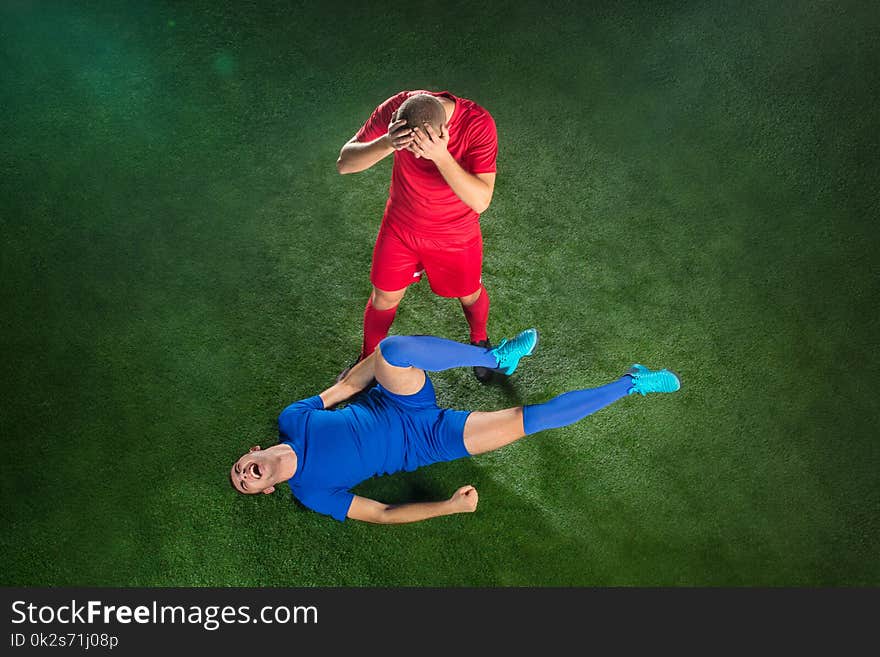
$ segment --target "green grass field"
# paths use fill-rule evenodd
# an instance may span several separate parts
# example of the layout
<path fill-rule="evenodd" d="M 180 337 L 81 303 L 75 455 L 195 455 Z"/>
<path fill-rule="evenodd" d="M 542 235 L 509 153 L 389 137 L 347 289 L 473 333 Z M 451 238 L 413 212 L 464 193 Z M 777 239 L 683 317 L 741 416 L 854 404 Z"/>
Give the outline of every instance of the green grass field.
<path fill-rule="evenodd" d="M 878 440 L 878 285 L 880 10 L 873 2 L 642 3 L 410 3 L 402 6 L 264 2 L 40 3 L 18 0 L 0 8 L 2 152 L 0 156 L 0 295 L 2 480 L 1 585 L 501 586 L 516 585 L 880 585 L 880 444 Z M 541 401 L 568 389 L 604 384 L 633 362 L 676 369 L 685 384 L 679 395 L 627 399 L 573 427 L 540 434 L 496 453 L 366 482 L 355 491 L 388 502 L 442 498 L 469 482 L 481 492 L 479 512 L 395 528 L 337 522 L 297 506 L 285 485 L 274 496 L 236 496 L 226 478 L 231 461 L 252 443 L 274 444 L 276 416 L 286 404 L 326 388 L 358 350 L 371 253 L 387 194 L 390 160 L 356 176 L 338 176 L 334 165 L 339 149 L 381 100 L 408 88 L 446 89 L 486 106 L 496 119 L 500 142 L 496 196 L 482 220 L 493 339 L 536 325 L 543 343 L 506 386 L 482 388 L 465 369 L 434 376 L 441 404 L 481 410 Z M 404 300 L 393 331 L 467 339 L 466 325 L 455 301 L 434 297 L 423 281 Z"/>

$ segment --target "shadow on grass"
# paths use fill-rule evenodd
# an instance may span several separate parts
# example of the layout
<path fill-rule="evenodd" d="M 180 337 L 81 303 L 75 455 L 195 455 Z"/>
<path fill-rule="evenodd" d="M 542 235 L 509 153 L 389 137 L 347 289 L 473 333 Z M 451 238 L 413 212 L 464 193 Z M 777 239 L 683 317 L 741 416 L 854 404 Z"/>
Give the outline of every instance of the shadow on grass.
<path fill-rule="evenodd" d="M 552 512 L 529 500 L 525 492 L 503 482 L 492 473 L 503 474 L 499 465 L 488 467 L 477 457 L 432 466 L 413 472 L 375 478 L 362 483 L 354 491 L 359 494 L 393 504 L 448 499 L 458 487 L 470 484 L 475 486 L 480 496 L 477 512 L 416 523 L 400 532 L 389 534 L 386 538 L 412 543 L 404 552 L 414 558 L 416 552 L 421 553 L 421 563 L 413 564 L 408 558 L 405 568 L 398 569 L 393 562 L 374 567 L 372 575 L 375 585 L 427 585 L 448 586 L 575 585 L 596 581 L 598 563 L 593 546 L 557 529 L 549 516 Z M 396 532 L 391 528 L 368 526 L 358 523 L 348 533 L 352 539 L 375 537 L 381 532 Z"/>
<path fill-rule="evenodd" d="M 509 406 L 521 406 L 525 404 L 517 386 L 511 381 L 510 377 L 497 374 L 494 374 L 492 379 L 489 385 L 501 392 L 503 399 L 507 402 Z"/>

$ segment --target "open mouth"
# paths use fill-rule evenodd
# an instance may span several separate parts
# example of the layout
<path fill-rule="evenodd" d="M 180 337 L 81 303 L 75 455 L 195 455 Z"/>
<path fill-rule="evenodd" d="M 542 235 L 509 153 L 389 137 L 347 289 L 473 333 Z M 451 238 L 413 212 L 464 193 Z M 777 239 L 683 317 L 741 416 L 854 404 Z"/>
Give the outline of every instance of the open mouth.
<path fill-rule="evenodd" d="M 261 474 L 260 466 L 255 463 L 251 465 L 250 469 L 250 473 L 252 477 L 256 478 L 260 478 L 262 473 Z"/>

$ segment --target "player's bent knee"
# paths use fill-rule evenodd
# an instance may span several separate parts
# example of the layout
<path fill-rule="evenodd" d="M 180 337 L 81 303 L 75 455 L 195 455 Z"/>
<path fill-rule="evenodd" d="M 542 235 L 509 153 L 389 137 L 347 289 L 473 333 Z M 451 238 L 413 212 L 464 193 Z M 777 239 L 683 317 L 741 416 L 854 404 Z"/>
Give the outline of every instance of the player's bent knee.
<path fill-rule="evenodd" d="M 405 356 L 406 346 L 406 336 L 388 336 L 379 343 L 378 349 L 382 358 L 390 365 L 396 367 L 410 367 L 411 365 Z"/>

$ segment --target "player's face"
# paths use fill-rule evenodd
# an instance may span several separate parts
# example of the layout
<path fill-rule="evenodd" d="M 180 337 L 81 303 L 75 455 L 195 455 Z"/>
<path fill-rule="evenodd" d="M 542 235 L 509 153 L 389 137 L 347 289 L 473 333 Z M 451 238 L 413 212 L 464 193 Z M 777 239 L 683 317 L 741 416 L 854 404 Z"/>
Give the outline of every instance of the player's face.
<path fill-rule="evenodd" d="M 270 470 L 271 466 L 270 462 L 260 450 L 260 446 L 255 446 L 247 453 L 238 459 L 233 465 L 230 472 L 230 477 L 234 487 L 243 494 L 253 494 L 272 491 L 266 490 L 272 487 L 271 474 Z"/>

